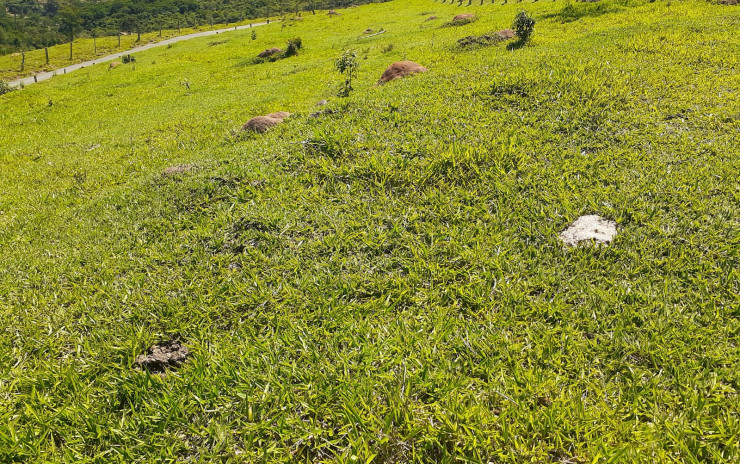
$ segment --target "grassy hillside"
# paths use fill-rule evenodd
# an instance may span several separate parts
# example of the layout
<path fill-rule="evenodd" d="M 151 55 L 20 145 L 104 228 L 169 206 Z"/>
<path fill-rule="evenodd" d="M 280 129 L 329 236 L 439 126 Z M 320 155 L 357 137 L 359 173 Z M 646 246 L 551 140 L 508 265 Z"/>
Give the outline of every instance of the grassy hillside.
<path fill-rule="evenodd" d="M 118 36 L 106 36 L 95 39 L 89 38 L 76 39 L 73 44 L 73 59 L 69 61 L 69 43 L 48 47 L 49 53 L 49 65 L 46 64 L 46 57 L 44 48 L 25 52 L 26 60 L 23 64 L 21 53 L 15 53 L 0 56 L 0 79 L 8 81 L 23 77 L 31 76 L 39 72 L 47 72 L 74 64 L 95 59 L 127 50 L 131 50 L 140 45 L 157 42 L 170 38 L 199 31 L 211 30 L 210 26 L 203 26 L 198 28 L 164 29 L 161 36 L 158 32 L 141 33 L 141 41 L 137 42 L 137 34 L 129 34 L 121 36 L 121 47 L 118 46 Z M 215 24 L 212 29 L 222 29 L 236 25 L 232 23 L 228 25 L 224 24 Z M 263 22 L 264 19 L 240 21 L 238 25 Z"/>
<path fill-rule="evenodd" d="M 93 67 L 0 96 L 0 377 L 0 462 L 735 462 L 740 460 L 740 350 L 740 186 L 739 10 L 701 1 L 636 3 L 608 0 L 592 4 L 537 3 L 459 7 L 423 0 L 407 0 L 340 10 L 341 16 L 315 15 L 284 28 L 275 23 L 260 29 L 255 42 L 246 30 L 143 52 L 132 65 Z M 507 28 L 522 7 L 538 19 L 532 44 L 509 52 L 505 44 L 468 50 L 455 47 L 458 38 Z M 616 221 L 620 232 L 610 246 L 564 249 L 557 234 L 582 214 L 598 214 Z M 191 350 L 186 364 L 161 376 L 133 368 L 135 358 L 156 342 L 179 339 Z M 345 49 L 356 49 L 362 66 L 350 98 L 334 97 L 342 80 L 332 63 Z M 249 117 L 282 109 L 296 114 L 264 135 L 240 135 L 239 128 Z M 406 58 L 430 68 L 427 73 L 376 87 L 385 66 Z M 295 36 L 304 39 L 300 56 L 254 65 L 252 57 Z M 440 27 L 459 11 L 476 13 L 480 20 L 461 27 Z M 320 99 L 330 99 L 325 115 L 308 118 Z M 166 167 L 192 165 L 188 172 L 165 176 Z M 360 40 L 365 28 L 388 32 Z"/>

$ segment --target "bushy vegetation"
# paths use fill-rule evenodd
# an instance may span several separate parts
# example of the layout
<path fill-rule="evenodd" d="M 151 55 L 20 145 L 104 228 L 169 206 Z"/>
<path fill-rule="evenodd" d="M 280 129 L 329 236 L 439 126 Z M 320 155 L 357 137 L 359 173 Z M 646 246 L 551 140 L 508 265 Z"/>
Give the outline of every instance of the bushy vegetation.
<path fill-rule="evenodd" d="M 359 63 L 356 52 L 351 50 L 347 50 L 336 60 L 335 65 L 336 70 L 341 74 L 345 76 L 345 80 L 339 92 L 339 96 L 346 97 L 354 90 L 352 86 L 352 81 L 359 67 Z"/>
<path fill-rule="evenodd" d="M 518 12 L 513 21 L 512 28 L 515 32 L 519 42 L 522 44 L 529 42 L 534 31 L 536 21 L 528 15 L 525 11 Z"/>
<path fill-rule="evenodd" d="M 112 2 L 53 0 L 0 0 L 0 55 L 17 51 L 41 48 L 68 42 L 71 36 L 111 36 L 122 32 L 138 34 L 149 31 L 206 25 L 232 23 L 252 18 L 273 16 L 301 10 L 311 11 L 320 8 L 347 6 L 342 0 L 309 0 L 305 2 L 278 0 L 117 0 Z M 372 0 L 357 0 L 354 4 L 362 4 Z"/>
<path fill-rule="evenodd" d="M 737 10 L 700 1 L 604 2 L 616 11 L 568 22 L 549 16 L 563 10 L 562 2 L 534 2 L 526 8 L 538 21 L 536 40 L 513 53 L 497 46 L 460 50 L 457 39 L 508 28 L 520 4 L 469 6 L 481 19 L 463 28 L 439 28 L 419 13 L 435 8 L 441 18 L 453 7 L 424 0 L 406 0 L 342 10 L 342 16 L 309 15 L 289 29 L 273 21 L 252 41 L 249 29 L 227 33 L 228 42 L 212 48 L 207 37 L 138 53 L 136 65 L 110 72 L 104 63 L 0 96 L 0 433 L 0 462 L 149 463 L 157 462 L 446 463 L 740 462 L 740 325 L 739 150 L 740 114 Z M 565 249 L 557 234 L 584 213 L 616 220 L 619 235 L 609 246 Z M 187 361 L 161 376 L 136 362 L 154 344 L 170 341 L 188 347 Z M 345 49 L 361 50 L 351 99 L 336 99 L 336 58 Z M 298 56 L 256 66 L 244 62 L 271 44 L 282 44 L 299 35 L 306 45 Z M 295 113 L 263 134 L 236 136 L 248 118 L 280 111 Z M 411 59 L 430 71 L 376 86 L 388 64 Z M 358 31 L 384 28 L 389 32 L 367 39 L 358 39 Z M 325 98 L 321 117 L 308 117 Z"/>
<path fill-rule="evenodd" d="M 4 80 L 0 80 L 0 95 L 3 95 L 11 91 L 12 89 L 8 83 Z"/>

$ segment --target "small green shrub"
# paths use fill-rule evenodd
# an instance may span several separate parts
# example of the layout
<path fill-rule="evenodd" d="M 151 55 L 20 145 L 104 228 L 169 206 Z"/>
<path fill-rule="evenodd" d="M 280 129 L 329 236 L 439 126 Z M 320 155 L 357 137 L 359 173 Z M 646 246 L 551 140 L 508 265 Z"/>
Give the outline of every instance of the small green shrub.
<path fill-rule="evenodd" d="M 130 55 L 123 55 L 122 58 L 122 62 L 125 64 L 132 63 L 136 62 L 136 58 L 133 56 L 129 54 Z"/>
<path fill-rule="evenodd" d="M 13 90 L 7 82 L 3 80 L 0 80 L 0 95 L 3 95 L 8 93 Z"/>
<path fill-rule="evenodd" d="M 530 40 L 534 30 L 535 20 L 524 11 L 520 11 L 515 17 L 512 28 L 515 32 L 520 44 L 526 44 Z"/>
<path fill-rule="evenodd" d="M 299 36 L 295 38 L 291 39 L 287 42 L 286 50 L 283 53 L 283 57 L 288 57 L 297 55 L 299 50 L 302 48 L 302 40 Z"/>
<path fill-rule="evenodd" d="M 252 28 L 251 34 L 251 38 L 252 40 L 256 40 L 257 38 L 257 34 L 255 30 L 253 29 Z"/>
<path fill-rule="evenodd" d="M 343 53 L 341 57 L 336 60 L 335 67 L 340 73 L 346 76 L 345 81 L 338 95 L 342 97 L 347 97 L 353 89 L 352 86 L 352 79 L 354 75 L 359 67 L 359 62 L 356 53 L 350 50 L 348 50 Z"/>

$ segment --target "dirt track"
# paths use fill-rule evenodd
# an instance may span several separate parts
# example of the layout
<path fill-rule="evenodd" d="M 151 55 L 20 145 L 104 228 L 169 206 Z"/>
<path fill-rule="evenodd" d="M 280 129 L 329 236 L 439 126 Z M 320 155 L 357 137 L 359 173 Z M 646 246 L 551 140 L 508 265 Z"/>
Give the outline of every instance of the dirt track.
<path fill-rule="evenodd" d="M 111 61 L 126 55 L 135 53 L 157 47 L 163 46 L 190 39 L 214 35 L 231 31 L 246 29 L 267 24 L 264 22 L 216 30 L 206 31 L 189 34 L 175 37 L 158 42 L 148 44 L 121 52 L 60 68 L 50 72 L 43 72 L 27 77 L 15 80 L 9 82 L 10 86 L 15 87 L 19 86 L 20 84 L 29 85 L 49 79 L 56 75 L 65 74 L 90 66 L 97 64 Z"/>

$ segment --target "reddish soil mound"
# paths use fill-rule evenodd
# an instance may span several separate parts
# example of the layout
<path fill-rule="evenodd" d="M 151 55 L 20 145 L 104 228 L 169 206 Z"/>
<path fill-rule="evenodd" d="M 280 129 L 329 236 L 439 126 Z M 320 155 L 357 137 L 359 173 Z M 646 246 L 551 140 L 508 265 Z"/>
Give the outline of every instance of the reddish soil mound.
<path fill-rule="evenodd" d="M 462 21 L 471 20 L 475 18 L 475 15 L 471 14 L 457 14 L 453 19 L 453 21 Z"/>
<path fill-rule="evenodd" d="M 327 14 L 330 15 L 340 15 L 340 13 L 339 13 L 334 10 L 329 10 Z"/>
<path fill-rule="evenodd" d="M 112 69 L 117 67 L 122 64 L 119 62 L 113 62 L 109 64 L 109 69 Z"/>
<path fill-rule="evenodd" d="M 258 133 L 264 133 L 269 129 L 283 122 L 284 119 L 291 115 L 289 112 L 274 112 L 264 116 L 259 116 L 251 118 L 242 128 L 243 131 L 250 131 Z"/>
<path fill-rule="evenodd" d="M 408 75 L 425 72 L 429 70 L 412 61 L 402 61 L 394 63 L 386 69 L 380 79 L 380 83 L 386 83 L 394 79 L 401 78 Z"/>
<path fill-rule="evenodd" d="M 505 40 L 509 39 L 513 39 L 515 36 L 515 32 L 511 29 L 505 29 L 503 30 L 497 31 L 495 34 Z"/>
<path fill-rule="evenodd" d="M 258 116 L 250 119 L 242 128 L 243 131 L 252 131 L 258 133 L 264 133 L 269 129 L 281 123 L 283 121 L 280 119 L 272 118 L 264 116 Z"/>
<path fill-rule="evenodd" d="M 258 57 L 262 58 L 266 58 L 271 56 L 277 53 L 281 53 L 283 51 L 279 48 L 271 48 L 265 50 L 258 54 Z"/>

